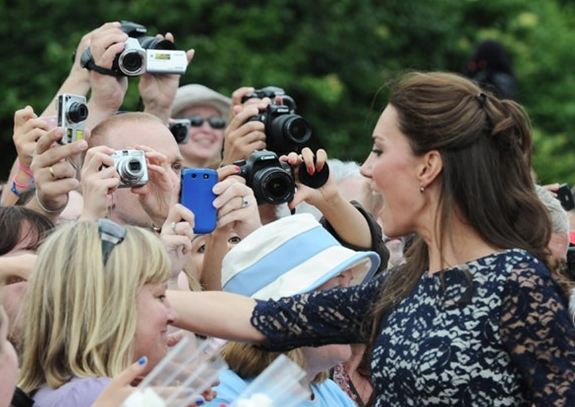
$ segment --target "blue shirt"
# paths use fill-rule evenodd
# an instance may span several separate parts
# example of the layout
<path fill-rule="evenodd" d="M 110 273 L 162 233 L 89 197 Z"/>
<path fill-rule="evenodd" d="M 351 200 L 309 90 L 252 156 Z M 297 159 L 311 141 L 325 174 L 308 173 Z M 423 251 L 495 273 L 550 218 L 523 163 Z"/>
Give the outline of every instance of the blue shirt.
<path fill-rule="evenodd" d="M 305 401 L 298 406 L 301 407 L 356 407 L 356 404 L 331 380 L 329 379 L 321 383 L 310 385 L 315 399 Z M 252 380 L 244 380 L 231 370 L 225 370 L 220 373 L 219 379 L 221 383 L 213 389 L 217 394 L 216 398 L 205 405 L 208 407 L 219 407 L 222 403 L 231 404 L 248 386 Z"/>

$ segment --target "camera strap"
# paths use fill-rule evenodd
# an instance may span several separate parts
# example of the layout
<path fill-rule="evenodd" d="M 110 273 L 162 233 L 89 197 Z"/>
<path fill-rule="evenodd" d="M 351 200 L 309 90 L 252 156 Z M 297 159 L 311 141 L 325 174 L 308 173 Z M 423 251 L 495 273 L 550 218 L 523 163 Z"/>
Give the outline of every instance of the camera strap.
<path fill-rule="evenodd" d="M 82 54 L 80 63 L 82 67 L 99 73 L 105 75 L 117 77 L 121 77 L 122 74 L 112 70 L 95 64 L 95 62 L 89 48 L 87 48 Z"/>

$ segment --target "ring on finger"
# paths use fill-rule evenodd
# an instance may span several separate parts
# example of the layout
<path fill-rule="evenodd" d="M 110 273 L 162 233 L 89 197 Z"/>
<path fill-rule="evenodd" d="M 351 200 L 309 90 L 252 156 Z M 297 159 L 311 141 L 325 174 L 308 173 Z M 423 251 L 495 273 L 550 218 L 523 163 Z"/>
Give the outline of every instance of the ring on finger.
<path fill-rule="evenodd" d="M 57 178 L 54 172 L 53 167 L 54 166 L 50 166 L 49 169 L 50 175 L 51 173 L 52 178 L 55 178 L 53 179 Z"/>
<path fill-rule="evenodd" d="M 174 232 L 172 233 L 176 233 L 176 228 L 177 224 L 174 222 L 172 222 L 170 226 L 172 231 Z"/>
<path fill-rule="evenodd" d="M 249 202 L 247 196 L 242 196 L 241 199 L 242 199 L 241 208 L 246 208 L 249 204 Z"/>

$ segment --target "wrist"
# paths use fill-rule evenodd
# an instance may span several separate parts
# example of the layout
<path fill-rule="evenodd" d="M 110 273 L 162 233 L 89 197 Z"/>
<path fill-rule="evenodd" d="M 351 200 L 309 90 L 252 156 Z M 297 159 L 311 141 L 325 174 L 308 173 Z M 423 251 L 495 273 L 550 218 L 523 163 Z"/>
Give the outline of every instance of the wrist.
<path fill-rule="evenodd" d="M 335 193 L 329 196 L 322 196 L 322 199 L 312 203 L 314 206 L 324 214 L 330 212 L 337 212 L 343 205 L 347 205 L 349 204 L 336 189 Z"/>

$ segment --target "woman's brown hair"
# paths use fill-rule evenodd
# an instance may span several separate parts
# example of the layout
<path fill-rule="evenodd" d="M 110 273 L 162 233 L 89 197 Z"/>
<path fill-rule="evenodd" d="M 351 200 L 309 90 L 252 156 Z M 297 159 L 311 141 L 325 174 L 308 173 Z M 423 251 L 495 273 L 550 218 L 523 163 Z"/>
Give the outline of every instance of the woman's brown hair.
<path fill-rule="evenodd" d="M 537 196 L 530 171 L 531 165 L 532 142 L 529 118 L 521 106 L 510 100 L 501 100 L 462 76 L 445 73 L 415 73 L 406 74 L 392 89 L 389 104 L 397 110 L 399 130 L 406 136 L 415 155 L 421 155 L 432 150 L 440 151 L 444 167 L 440 176 L 440 195 L 435 227 L 438 236 L 444 236 L 457 216 L 472 227 L 488 244 L 502 249 L 517 248 L 524 249 L 547 264 L 549 254 L 546 247 L 551 235 L 551 225 L 546 209 Z M 370 335 L 377 335 L 382 318 L 413 289 L 429 265 L 427 245 L 421 238 L 415 237 L 406 254 L 406 263 L 389 274 L 373 310 L 375 318 Z"/>

